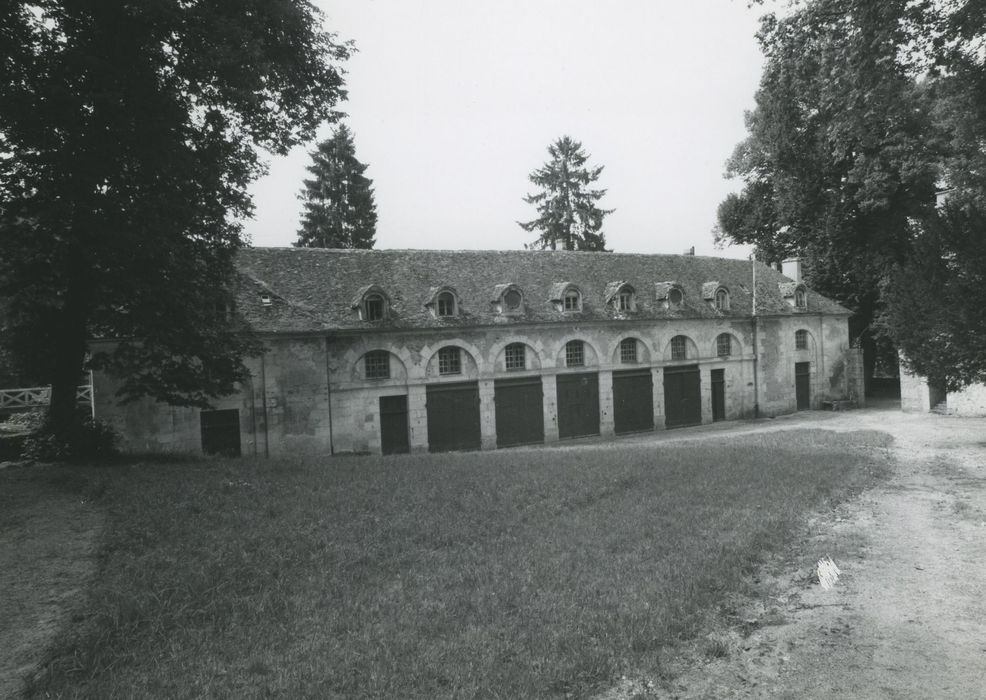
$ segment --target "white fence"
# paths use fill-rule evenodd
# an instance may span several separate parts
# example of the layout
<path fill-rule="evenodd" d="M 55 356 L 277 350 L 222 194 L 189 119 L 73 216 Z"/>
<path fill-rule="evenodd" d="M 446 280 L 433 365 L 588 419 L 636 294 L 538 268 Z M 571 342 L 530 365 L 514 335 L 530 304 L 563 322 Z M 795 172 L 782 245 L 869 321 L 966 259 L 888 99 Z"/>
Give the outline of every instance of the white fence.
<path fill-rule="evenodd" d="M 28 409 L 46 406 L 50 404 L 51 387 L 41 387 L 6 389 L 0 389 L 0 411 Z M 92 384 L 77 386 L 76 399 L 78 404 L 90 406 L 91 410 L 94 410 Z"/>

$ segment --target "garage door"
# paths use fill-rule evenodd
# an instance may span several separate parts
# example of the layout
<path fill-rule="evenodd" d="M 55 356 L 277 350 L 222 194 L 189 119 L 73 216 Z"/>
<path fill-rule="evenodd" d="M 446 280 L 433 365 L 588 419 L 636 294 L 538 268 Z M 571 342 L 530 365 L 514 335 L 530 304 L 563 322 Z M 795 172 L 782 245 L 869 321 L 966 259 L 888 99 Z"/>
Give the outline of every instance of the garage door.
<path fill-rule="evenodd" d="M 653 403 L 653 383 L 651 370 L 641 370 L 619 371 L 613 373 L 613 391 L 615 432 L 619 434 L 633 432 L 652 430 L 654 426 L 653 419 L 654 410 Z"/>
<path fill-rule="evenodd" d="M 380 397 L 379 402 L 380 409 L 382 454 L 388 454 L 409 453 L 409 427 L 407 399 L 406 395 Z"/>
<path fill-rule="evenodd" d="M 497 447 L 526 444 L 540 443 L 544 441 L 543 398 L 541 377 L 525 377 L 521 378 L 498 380 L 494 382 L 496 414 Z"/>
<path fill-rule="evenodd" d="M 473 382 L 434 385 L 426 387 L 429 450 L 435 452 L 442 451 L 479 449 L 481 445 L 480 409 L 478 383 Z"/>
<path fill-rule="evenodd" d="M 701 397 L 699 369 L 697 365 L 678 367 L 669 367 L 664 369 L 665 421 L 667 428 L 701 424 Z"/>
<path fill-rule="evenodd" d="M 559 437 L 564 438 L 594 435 L 598 435 L 600 431 L 598 388 L 598 375 L 593 373 L 557 375 L 557 402 Z"/>
<path fill-rule="evenodd" d="M 241 456 L 240 429 L 239 409 L 228 409 L 226 410 L 204 410 L 200 412 L 200 424 L 202 447 L 204 454 L 214 454 L 231 457 Z"/>

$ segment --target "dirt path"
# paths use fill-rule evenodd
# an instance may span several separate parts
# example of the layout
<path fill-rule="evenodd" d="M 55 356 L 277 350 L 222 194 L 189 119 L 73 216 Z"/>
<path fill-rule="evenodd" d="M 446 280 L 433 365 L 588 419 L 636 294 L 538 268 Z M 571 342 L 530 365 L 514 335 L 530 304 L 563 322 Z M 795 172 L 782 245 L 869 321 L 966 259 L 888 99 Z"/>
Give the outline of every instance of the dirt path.
<path fill-rule="evenodd" d="M 95 543 L 104 518 L 83 494 L 73 493 L 46 466 L 24 470 L 6 470 L 0 476 L 0 698 L 17 698 L 24 692 L 26 681 L 38 672 L 57 634 L 63 630 L 80 607 L 86 590 L 95 572 Z"/>
<path fill-rule="evenodd" d="M 763 424 L 736 426 L 735 432 L 813 427 L 836 430 L 875 429 L 893 434 L 898 467 L 890 482 L 841 509 L 834 522 L 815 523 L 813 535 L 803 546 L 814 559 L 834 548 L 839 551 L 840 581 L 829 591 L 804 580 L 805 571 L 789 572 L 773 581 L 765 600 L 751 602 L 744 618 L 753 631 L 747 635 L 741 627 L 725 632 L 727 656 L 716 660 L 696 659 L 657 694 L 681 698 L 757 697 L 804 698 L 986 698 L 986 420 L 867 410 L 833 415 L 815 414 Z"/>

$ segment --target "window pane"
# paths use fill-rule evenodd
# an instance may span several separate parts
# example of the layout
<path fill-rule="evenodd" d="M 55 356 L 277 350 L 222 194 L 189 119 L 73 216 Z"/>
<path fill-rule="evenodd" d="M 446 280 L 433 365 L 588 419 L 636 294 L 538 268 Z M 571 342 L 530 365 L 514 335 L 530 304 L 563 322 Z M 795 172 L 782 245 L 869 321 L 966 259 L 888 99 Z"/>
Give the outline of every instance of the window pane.
<path fill-rule="evenodd" d="M 505 366 L 506 370 L 522 370 L 526 368 L 525 346 L 520 343 L 515 343 L 507 346 L 505 352 Z"/>
<path fill-rule="evenodd" d="M 715 308 L 718 310 L 728 310 L 728 296 L 725 290 L 717 290 L 715 297 Z"/>
<path fill-rule="evenodd" d="M 385 351 L 373 351 L 364 355 L 364 370 L 366 379 L 385 379 L 390 377 L 390 372 L 389 353 Z"/>
<path fill-rule="evenodd" d="M 686 338 L 683 336 L 677 336 L 671 339 L 671 348 L 672 360 L 685 360 L 687 355 L 686 348 Z"/>
<path fill-rule="evenodd" d="M 731 337 L 727 334 L 720 334 L 717 339 L 717 355 L 720 357 L 727 357 L 731 355 Z"/>
<path fill-rule="evenodd" d="M 377 295 L 367 297 L 365 302 L 366 320 L 371 321 L 381 320 L 383 317 L 383 298 Z"/>
<path fill-rule="evenodd" d="M 567 311 L 575 311 L 579 310 L 579 294 L 574 291 L 570 291 L 565 294 L 564 303 L 564 309 Z"/>
<path fill-rule="evenodd" d="M 455 307 L 454 296 L 450 293 L 446 292 L 439 295 L 437 305 L 437 311 L 439 316 L 450 316 L 454 315 Z"/>
<path fill-rule="evenodd" d="M 569 341 L 566 345 L 566 365 L 571 367 L 584 365 L 584 350 L 582 341 Z"/>
<path fill-rule="evenodd" d="M 509 289 L 503 297 L 506 308 L 513 310 L 519 308 L 522 299 L 520 293 L 513 289 Z"/>
<path fill-rule="evenodd" d="M 622 363 L 637 363 L 637 340 L 630 338 L 621 341 L 620 346 L 620 359 Z"/>
<path fill-rule="evenodd" d="M 679 305 L 682 303 L 683 297 L 681 290 L 677 288 L 672 288 L 669 293 L 669 302 L 673 305 Z"/>
<path fill-rule="evenodd" d="M 808 345 L 807 340 L 807 332 L 803 330 L 798 330 L 795 335 L 796 347 L 797 350 L 806 350 Z"/>
<path fill-rule="evenodd" d="M 632 294 L 629 292 L 621 292 L 619 296 L 619 311 L 628 311 L 632 310 Z"/>
<path fill-rule="evenodd" d="M 460 349 L 456 347 L 447 347 L 439 349 L 439 375 L 450 375 L 461 374 L 461 358 Z"/>

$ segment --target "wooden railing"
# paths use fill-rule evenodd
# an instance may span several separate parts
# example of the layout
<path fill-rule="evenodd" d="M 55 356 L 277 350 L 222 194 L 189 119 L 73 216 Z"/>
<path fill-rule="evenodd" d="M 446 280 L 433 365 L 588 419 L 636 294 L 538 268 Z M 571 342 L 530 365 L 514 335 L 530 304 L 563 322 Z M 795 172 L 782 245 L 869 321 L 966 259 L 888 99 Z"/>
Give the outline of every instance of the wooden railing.
<path fill-rule="evenodd" d="M 6 389 L 0 389 L 0 410 L 13 409 L 27 409 L 46 406 L 50 403 L 51 387 L 41 387 Z M 76 399 L 78 403 L 84 405 L 92 405 L 92 385 L 77 386 Z"/>

